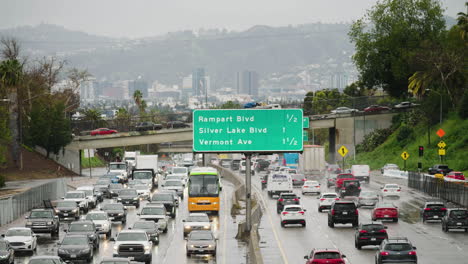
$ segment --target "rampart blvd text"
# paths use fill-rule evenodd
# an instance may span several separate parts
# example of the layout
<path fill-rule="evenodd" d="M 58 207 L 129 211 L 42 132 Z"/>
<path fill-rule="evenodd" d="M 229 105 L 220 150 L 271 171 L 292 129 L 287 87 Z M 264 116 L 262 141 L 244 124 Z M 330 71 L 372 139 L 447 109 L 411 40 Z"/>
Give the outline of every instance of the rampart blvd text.
<path fill-rule="evenodd" d="M 254 122 L 255 120 L 255 116 L 243 116 L 237 115 L 239 116 L 235 116 L 215 117 L 209 117 L 199 116 L 197 121 L 201 123 L 216 123 L 214 124 L 223 123 L 239 123 Z"/>

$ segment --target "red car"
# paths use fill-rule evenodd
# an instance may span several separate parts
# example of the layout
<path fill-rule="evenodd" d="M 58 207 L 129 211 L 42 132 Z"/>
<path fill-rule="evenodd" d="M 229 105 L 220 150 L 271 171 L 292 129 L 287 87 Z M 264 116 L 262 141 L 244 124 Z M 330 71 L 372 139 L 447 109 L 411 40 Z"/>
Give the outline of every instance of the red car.
<path fill-rule="evenodd" d="M 98 135 L 105 135 L 118 133 L 117 130 L 113 130 L 108 128 L 97 128 L 99 129 L 92 130 L 90 134 L 93 136 Z"/>
<path fill-rule="evenodd" d="M 343 259 L 347 257 L 341 253 L 338 249 L 312 249 L 311 253 L 308 255 L 304 256 L 304 259 L 307 259 L 306 264 L 345 264 L 345 260 Z"/>
<path fill-rule="evenodd" d="M 392 204 L 379 204 L 374 208 L 372 212 L 371 217 L 373 221 L 380 220 L 393 220 L 393 222 L 398 222 L 398 219 L 399 215 L 398 210 L 396 206 Z"/>
<path fill-rule="evenodd" d="M 452 171 L 453 172 L 448 173 L 445 177 L 458 180 L 465 180 L 465 177 L 463 173 L 462 172 L 458 172 Z"/>
<path fill-rule="evenodd" d="M 353 174 L 349 173 L 342 173 L 337 175 L 335 183 L 335 188 L 337 189 L 341 189 L 344 181 L 347 180 L 356 180 L 356 179 Z"/>
<path fill-rule="evenodd" d="M 364 112 L 376 112 L 384 111 L 388 111 L 392 110 L 388 107 L 376 105 L 372 105 L 364 109 Z"/>

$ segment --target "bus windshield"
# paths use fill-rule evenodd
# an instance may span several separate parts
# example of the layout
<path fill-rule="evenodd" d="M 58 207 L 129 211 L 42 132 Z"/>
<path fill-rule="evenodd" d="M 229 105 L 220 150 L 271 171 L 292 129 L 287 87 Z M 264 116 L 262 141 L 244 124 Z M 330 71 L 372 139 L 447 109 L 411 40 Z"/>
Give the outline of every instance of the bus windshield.
<path fill-rule="evenodd" d="M 191 175 L 189 178 L 189 196 L 194 197 L 219 197 L 219 184 L 217 175 Z"/>

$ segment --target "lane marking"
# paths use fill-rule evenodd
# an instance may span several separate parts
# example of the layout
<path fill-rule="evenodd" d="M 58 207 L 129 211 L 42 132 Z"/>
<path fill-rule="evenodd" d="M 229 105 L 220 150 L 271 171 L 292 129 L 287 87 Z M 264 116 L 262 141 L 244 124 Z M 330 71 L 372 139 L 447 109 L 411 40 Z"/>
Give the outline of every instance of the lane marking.
<path fill-rule="evenodd" d="M 281 254 L 282 260 L 283 258 L 283 263 L 288 264 L 290 264 L 289 263 L 286 257 L 285 252 L 283 248 L 282 244 L 280 240 L 272 219 L 271 214 L 267 208 L 267 204 L 265 200 L 264 201 L 263 193 L 259 191 L 259 190 L 256 185 L 252 184 L 251 186 L 254 188 L 259 195 L 261 199 L 268 216 L 269 221 L 273 231 L 274 236 Z"/>

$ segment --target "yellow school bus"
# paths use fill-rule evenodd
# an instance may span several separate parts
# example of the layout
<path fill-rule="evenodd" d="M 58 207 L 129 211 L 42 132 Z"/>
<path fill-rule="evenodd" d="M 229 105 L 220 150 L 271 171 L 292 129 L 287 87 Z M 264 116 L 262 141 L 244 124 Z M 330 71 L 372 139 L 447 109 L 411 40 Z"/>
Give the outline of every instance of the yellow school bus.
<path fill-rule="evenodd" d="M 220 208 L 220 181 L 218 173 L 216 169 L 209 167 L 201 167 L 199 168 L 195 168 L 190 172 L 188 182 L 188 208 L 189 212 L 198 212 L 196 211 L 210 212 L 218 215 Z"/>

